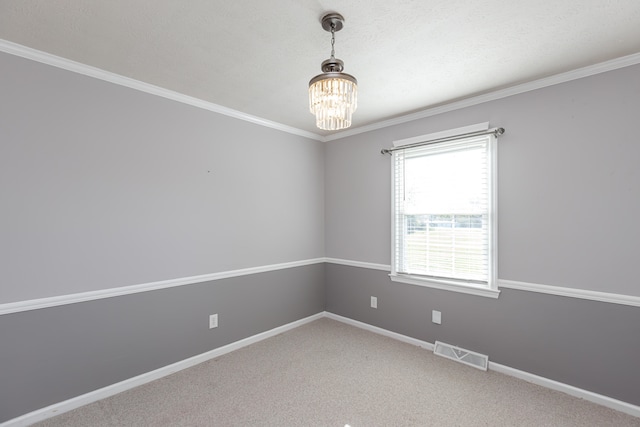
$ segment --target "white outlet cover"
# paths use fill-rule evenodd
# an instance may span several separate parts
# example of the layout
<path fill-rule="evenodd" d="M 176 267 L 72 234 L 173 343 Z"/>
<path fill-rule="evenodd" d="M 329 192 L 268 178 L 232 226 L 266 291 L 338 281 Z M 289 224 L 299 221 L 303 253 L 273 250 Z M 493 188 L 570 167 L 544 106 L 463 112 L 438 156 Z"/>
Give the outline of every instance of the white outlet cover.
<path fill-rule="evenodd" d="M 217 328 L 218 326 L 218 314 L 213 314 L 209 316 L 209 329 Z"/>
<path fill-rule="evenodd" d="M 441 324 L 441 312 L 436 310 L 432 310 L 432 322 L 436 324 Z"/>
<path fill-rule="evenodd" d="M 371 296 L 371 308 L 377 308 L 377 297 Z"/>

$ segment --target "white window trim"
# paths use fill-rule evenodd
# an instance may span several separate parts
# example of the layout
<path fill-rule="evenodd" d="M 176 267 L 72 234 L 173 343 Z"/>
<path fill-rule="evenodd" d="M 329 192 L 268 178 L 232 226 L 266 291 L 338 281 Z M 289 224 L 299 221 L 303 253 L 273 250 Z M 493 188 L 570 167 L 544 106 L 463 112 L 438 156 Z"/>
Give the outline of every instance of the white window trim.
<path fill-rule="evenodd" d="M 420 286 L 474 295 L 493 298 L 498 298 L 500 293 L 499 289 L 492 287 L 466 285 L 462 283 L 453 281 L 449 281 L 442 279 L 424 278 L 416 276 L 392 273 L 389 276 L 391 281 Z"/>
<path fill-rule="evenodd" d="M 396 270 L 396 251 L 395 202 L 395 169 L 393 164 L 391 170 L 391 187 L 392 191 L 391 200 L 391 272 L 389 276 L 392 281 L 420 286 L 498 299 L 500 292 L 498 288 L 497 267 L 497 259 L 498 255 L 497 246 L 498 241 L 497 235 L 497 155 L 496 139 L 493 135 L 490 144 L 494 145 L 491 149 L 491 182 L 489 190 L 492 203 L 489 215 L 489 234 L 491 253 L 491 264 L 489 268 L 488 286 L 468 284 L 461 281 L 434 278 L 415 275 L 400 274 Z M 394 141 L 392 146 L 397 147 L 431 140 L 487 130 L 490 123 L 486 122 L 410 138 Z"/>

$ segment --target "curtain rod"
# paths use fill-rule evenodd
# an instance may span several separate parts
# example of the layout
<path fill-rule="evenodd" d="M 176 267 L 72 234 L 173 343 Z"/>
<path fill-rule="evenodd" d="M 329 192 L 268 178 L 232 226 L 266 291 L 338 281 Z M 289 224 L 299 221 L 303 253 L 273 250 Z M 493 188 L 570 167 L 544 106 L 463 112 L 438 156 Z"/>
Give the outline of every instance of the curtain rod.
<path fill-rule="evenodd" d="M 409 144 L 388 149 L 382 149 L 380 154 L 392 154 L 392 152 L 420 146 L 433 144 L 443 142 L 461 139 L 469 137 L 486 135 L 488 134 L 492 134 L 496 137 L 505 134 L 505 129 L 501 127 L 486 130 L 473 132 L 446 137 Z"/>

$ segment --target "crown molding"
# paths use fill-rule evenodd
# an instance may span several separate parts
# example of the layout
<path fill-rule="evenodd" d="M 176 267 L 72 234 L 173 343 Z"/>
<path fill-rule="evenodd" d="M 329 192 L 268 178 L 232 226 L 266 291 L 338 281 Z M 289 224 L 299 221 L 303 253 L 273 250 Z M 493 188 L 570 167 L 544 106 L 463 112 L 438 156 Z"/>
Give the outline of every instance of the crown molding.
<path fill-rule="evenodd" d="M 405 115 L 336 133 L 323 137 L 325 142 L 342 139 L 351 136 L 409 122 L 468 107 L 547 87 L 610 71 L 638 64 L 640 63 L 640 53 L 637 53 L 592 65 L 540 79 L 494 91 L 484 94 L 441 105 Z"/>
<path fill-rule="evenodd" d="M 91 77 L 176 101 L 269 128 L 323 142 L 328 142 L 428 117 L 531 91 L 630 66 L 640 64 L 640 53 L 633 54 L 559 74 L 475 96 L 408 114 L 335 133 L 325 136 L 248 114 L 206 101 L 97 68 L 8 41 L 0 38 L 0 51 Z"/>
<path fill-rule="evenodd" d="M 31 48 L 5 40 L 0 39 L 0 51 L 27 59 L 112 83 L 196 107 L 269 128 L 323 142 L 323 137 L 317 134 L 235 110 L 197 98 L 137 80 L 104 70 L 64 58 Z"/>

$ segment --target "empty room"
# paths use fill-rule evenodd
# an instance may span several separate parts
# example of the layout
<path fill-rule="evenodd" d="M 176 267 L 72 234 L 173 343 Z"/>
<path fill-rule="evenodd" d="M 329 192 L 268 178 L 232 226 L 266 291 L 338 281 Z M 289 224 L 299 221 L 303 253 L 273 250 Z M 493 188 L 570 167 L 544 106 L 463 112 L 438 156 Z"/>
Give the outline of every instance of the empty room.
<path fill-rule="evenodd" d="M 325 1 L 196 1 L 2 0 L 0 14 L 0 426 L 479 426 L 640 426 L 640 250 L 640 136 L 640 4 L 637 0 Z"/>

